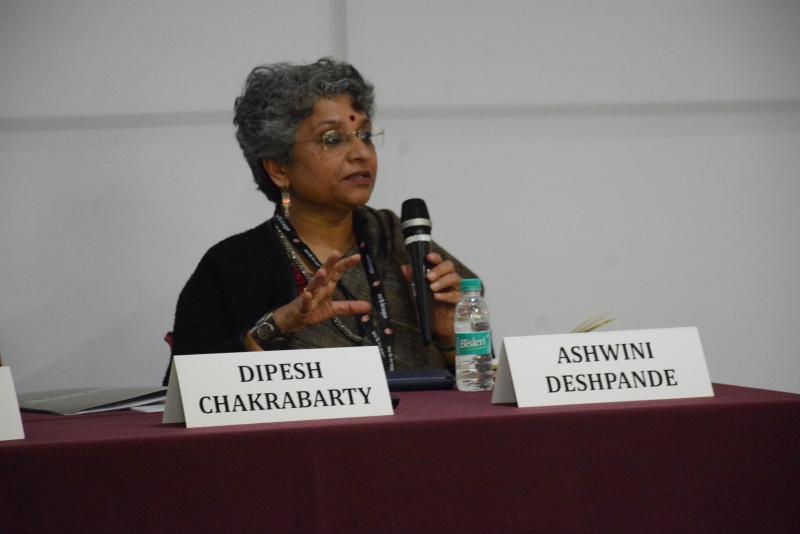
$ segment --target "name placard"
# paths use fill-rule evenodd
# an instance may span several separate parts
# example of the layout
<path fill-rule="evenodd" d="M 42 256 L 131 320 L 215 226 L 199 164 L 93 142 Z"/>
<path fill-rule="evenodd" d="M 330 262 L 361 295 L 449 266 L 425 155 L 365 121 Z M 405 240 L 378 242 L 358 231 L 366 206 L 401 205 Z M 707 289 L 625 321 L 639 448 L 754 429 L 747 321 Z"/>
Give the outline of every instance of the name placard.
<path fill-rule="evenodd" d="M 382 363 L 377 347 L 368 347 L 313 349 L 174 356 L 162 423 L 185 422 L 187 427 L 203 427 L 272 422 L 392 415 L 393 411 Z"/>
<path fill-rule="evenodd" d="M 0 366 L 0 441 L 7 440 L 24 439 L 24 433 L 16 394 L 10 368 L 6 367 Z"/>
<path fill-rule="evenodd" d="M 500 355 L 492 403 L 517 402 L 519 407 L 524 407 L 714 396 L 697 327 L 676 328 L 512 337 L 505 337 Z"/>

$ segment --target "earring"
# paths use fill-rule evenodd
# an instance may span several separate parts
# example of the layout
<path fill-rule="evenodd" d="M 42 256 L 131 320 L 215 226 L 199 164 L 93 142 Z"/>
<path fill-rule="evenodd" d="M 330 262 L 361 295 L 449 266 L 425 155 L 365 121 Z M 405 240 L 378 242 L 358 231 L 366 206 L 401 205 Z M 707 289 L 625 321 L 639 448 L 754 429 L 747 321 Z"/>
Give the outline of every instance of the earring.
<path fill-rule="evenodd" d="M 291 200 L 290 193 L 288 187 L 283 187 L 285 188 L 281 188 L 281 204 L 283 211 L 284 217 L 288 218 L 290 212 Z"/>

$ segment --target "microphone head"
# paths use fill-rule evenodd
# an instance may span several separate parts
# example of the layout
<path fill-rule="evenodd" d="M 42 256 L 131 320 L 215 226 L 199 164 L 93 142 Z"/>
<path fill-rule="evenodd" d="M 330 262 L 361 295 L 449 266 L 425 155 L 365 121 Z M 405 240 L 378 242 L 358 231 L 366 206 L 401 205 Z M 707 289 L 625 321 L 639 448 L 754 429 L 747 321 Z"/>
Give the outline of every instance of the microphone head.
<path fill-rule="evenodd" d="M 407 200 L 402 203 L 401 212 L 401 226 L 403 234 L 407 237 L 414 234 L 425 233 L 429 234 L 432 226 L 427 207 L 424 200 L 417 198 L 413 198 Z"/>

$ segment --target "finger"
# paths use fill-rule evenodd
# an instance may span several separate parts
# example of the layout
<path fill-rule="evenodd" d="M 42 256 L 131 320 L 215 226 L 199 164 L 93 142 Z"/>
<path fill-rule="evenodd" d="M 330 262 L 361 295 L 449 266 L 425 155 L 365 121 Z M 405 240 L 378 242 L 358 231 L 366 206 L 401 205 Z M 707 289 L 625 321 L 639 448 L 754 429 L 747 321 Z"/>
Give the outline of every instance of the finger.
<path fill-rule="evenodd" d="M 431 283 L 430 286 L 431 290 L 435 292 L 457 289 L 459 288 L 461 278 L 456 272 L 450 272 Z"/>
<path fill-rule="evenodd" d="M 369 313 L 371 311 L 372 307 L 370 303 L 365 301 L 357 301 L 346 300 L 342 301 L 332 301 L 331 306 L 332 304 L 333 315 L 361 315 Z"/>
<path fill-rule="evenodd" d="M 441 292 L 433 294 L 433 298 L 438 302 L 456 305 L 460 298 L 460 293 L 456 291 L 450 291 L 448 292 Z"/>
<path fill-rule="evenodd" d="M 428 270 L 428 275 L 434 275 L 438 278 L 444 274 L 455 271 L 455 266 L 452 261 L 448 260 L 441 262 Z"/>
<path fill-rule="evenodd" d="M 335 269 L 336 263 L 340 260 L 342 255 L 337 250 L 333 250 L 318 271 L 323 270 L 327 278 L 323 281 L 324 285 L 330 282 L 330 277 L 333 273 Z"/>
<path fill-rule="evenodd" d="M 308 313 L 311 309 L 312 305 L 313 297 L 312 293 L 306 289 L 298 296 L 300 313 L 304 315 Z"/>
<path fill-rule="evenodd" d="M 435 252 L 431 252 L 426 255 L 426 259 L 430 264 L 434 265 L 434 266 L 439 264 L 442 263 L 443 259 L 441 255 L 439 253 Z"/>
<path fill-rule="evenodd" d="M 326 269 L 329 273 L 333 271 L 335 264 L 341 259 L 342 255 L 339 251 L 333 250 L 323 264 L 322 267 Z"/>
<path fill-rule="evenodd" d="M 405 265 L 401 265 L 401 271 L 406 281 L 406 282 L 410 282 L 411 280 L 412 271 L 410 265 L 408 264 L 403 264 Z"/>
<path fill-rule="evenodd" d="M 450 273 L 455 273 L 455 267 L 452 261 L 448 260 L 441 263 L 432 269 L 428 271 L 427 276 L 428 280 L 432 282 L 437 280 Z"/>
<path fill-rule="evenodd" d="M 314 296 L 324 287 L 327 282 L 328 274 L 324 266 L 319 268 L 309 281 L 306 287 L 305 291 L 310 292 Z"/>
<path fill-rule="evenodd" d="M 354 267 L 360 262 L 361 258 L 360 254 L 356 254 L 339 260 L 333 267 L 333 269 L 329 278 L 329 282 L 338 283 L 345 271 Z"/>
<path fill-rule="evenodd" d="M 311 304 L 312 300 L 312 295 L 308 292 L 303 291 L 297 297 L 283 308 L 284 312 L 282 315 L 283 326 L 289 327 L 283 331 L 292 332 L 301 330 L 307 326 L 306 319 L 312 308 Z"/>

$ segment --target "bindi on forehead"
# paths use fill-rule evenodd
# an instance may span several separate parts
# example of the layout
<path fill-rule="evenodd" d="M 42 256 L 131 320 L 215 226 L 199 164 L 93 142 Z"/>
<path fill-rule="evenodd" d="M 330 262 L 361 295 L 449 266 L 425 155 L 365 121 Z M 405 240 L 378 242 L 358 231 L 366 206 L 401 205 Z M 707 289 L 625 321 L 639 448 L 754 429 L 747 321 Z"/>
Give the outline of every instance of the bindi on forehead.
<path fill-rule="evenodd" d="M 356 116 L 351 114 L 349 117 L 349 118 L 351 122 L 355 122 L 356 120 Z"/>

